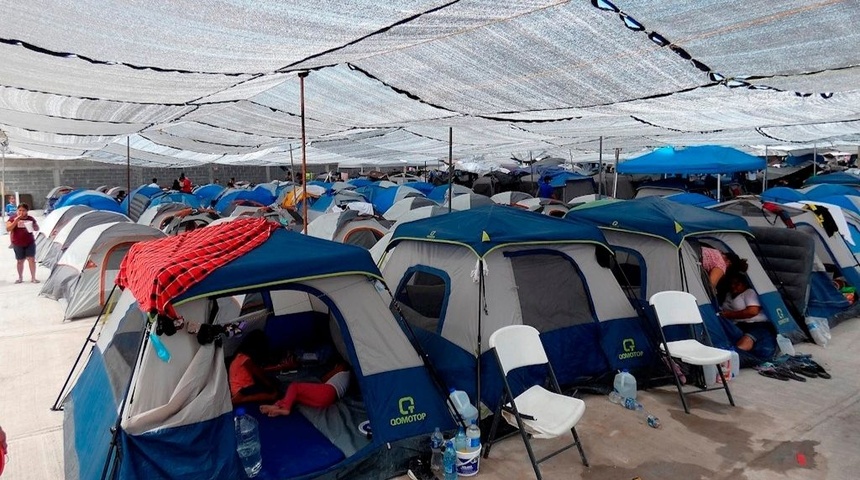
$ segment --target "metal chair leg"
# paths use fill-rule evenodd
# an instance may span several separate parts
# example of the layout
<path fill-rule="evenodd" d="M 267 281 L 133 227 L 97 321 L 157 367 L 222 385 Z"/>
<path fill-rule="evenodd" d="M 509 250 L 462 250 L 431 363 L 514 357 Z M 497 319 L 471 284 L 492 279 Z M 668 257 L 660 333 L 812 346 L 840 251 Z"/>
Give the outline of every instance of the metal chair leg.
<path fill-rule="evenodd" d="M 729 401 L 731 406 L 736 406 L 728 386 L 728 381 L 725 380 L 727 377 L 723 375 L 722 366 L 718 364 L 716 365 L 718 372 L 720 378 L 724 379 L 722 383 L 723 383 L 723 387 L 726 392 Z"/>
<path fill-rule="evenodd" d="M 576 431 L 575 427 L 572 427 L 571 430 L 575 442 L 580 454 L 582 462 L 584 466 L 588 467 L 590 466 L 586 458 L 582 445 L 581 441 Z"/>

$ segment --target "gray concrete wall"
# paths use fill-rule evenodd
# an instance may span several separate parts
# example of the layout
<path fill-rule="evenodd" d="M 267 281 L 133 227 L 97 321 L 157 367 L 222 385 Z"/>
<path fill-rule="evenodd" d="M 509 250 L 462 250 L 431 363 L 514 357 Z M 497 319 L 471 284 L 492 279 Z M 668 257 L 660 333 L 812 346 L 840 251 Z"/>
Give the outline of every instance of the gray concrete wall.
<path fill-rule="evenodd" d="M 284 179 L 284 172 L 277 167 L 218 165 L 207 165 L 189 168 L 161 168 L 131 167 L 129 172 L 124 165 L 109 164 L 85 160 L 60 161 L 37 159 L 6 159 L 5 178 L 5 189 L 8 195 L 16 192 L 33 195 L 33 208 L 44 209 L 46 196 L 55 186 L 66 185 L 76 188 L 94 189 L 104 185 L 126 187 L 129 175 L 132 189 L 142 184 L 151 182 L 151 178 L 157 178 L 160 186 L 169 187 L 174 179 L 184 172 L 195 185 L 211 183 L 217 178 L 224 185 L 231 178 L 241 181 L 260 183 L 278 179 Z"/>

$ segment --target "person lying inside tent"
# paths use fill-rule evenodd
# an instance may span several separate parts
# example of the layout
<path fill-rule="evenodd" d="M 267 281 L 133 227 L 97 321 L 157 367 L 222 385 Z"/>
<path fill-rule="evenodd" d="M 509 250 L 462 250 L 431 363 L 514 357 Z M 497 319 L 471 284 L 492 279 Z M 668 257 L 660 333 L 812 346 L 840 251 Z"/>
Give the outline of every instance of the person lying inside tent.
<path fill-rule="evenodd" d="M 247 334 L 238 348 L 235 356 L 229 366 L 228 373 L 232 404 L 237 404 L 257 402 L 263 403 L 272 402 L 280 397 L 280 383 L 270 374 L 279 370 L 296 367 L 296 361 L 289 357 L 280 363 L 272 365 L 270 361 L 271 356 L 266 335 L 260 330 L 256 330 Z"/>
<path fill-rule="evenodd" d="M 328 407 L 344 396 L 349 387 L 351 374 L 348 365 L 340 361 L 327 373 L 322 377 L 322 383 L 306 382 L 294 382 L 289 385 L 284 396 L 272 405 L 260 405 L 260 412 L 271 417 L 281 415 L 289 415 L 293 407 L 296 403 L 320 409 Z"/>
<path fill-rule="evenodd" d="M 729 291 L 722 305 L 721 316 L 731 321 L 727 329 L 730 340 L 736 342 L 737 349 L 746 352 L 750 352 L 759 340 L 775 336 L 773 327 L 767 316 L 762 310 L 758 295 L 750 286 L 749 282 L 745 275 L 739 272 L 735 272 L 726 277 L 729 287 Z"/>

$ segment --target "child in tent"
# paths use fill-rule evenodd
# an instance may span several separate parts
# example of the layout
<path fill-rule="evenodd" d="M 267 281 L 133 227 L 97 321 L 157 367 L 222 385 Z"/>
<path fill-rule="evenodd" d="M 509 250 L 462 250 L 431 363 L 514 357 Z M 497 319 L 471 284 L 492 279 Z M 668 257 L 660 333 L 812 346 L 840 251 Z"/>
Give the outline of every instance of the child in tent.
<path fill-rule="evenodd" d="M 238 404 L 256 402 L 264 403 L 273 401 L 280 396 L 279 383 L 269 375 L 268 371 L 280 369 L 284 365 L 279 365 L 263 368 L 262 366 L 268 364 L 270 355 L 266 335 L 260 330 L 256 330 L 247 334 L 238 348 L 235 356 L 229 366 L 228 373 L 232 404 Z"/>
<path fill-rule="evenodd" d="M 347 365 L 343 363 L 337 363 L 322 379 L 323 383 L 301 382 L 294 382 L 290 384 L 283 398 L 271 405 L 261 405 L 260 412 L 271 417 L 281 415 L 289 415 L 293 407 L 296 403 L 310 406 L 316 408 L 325 408 L 335 403 L 338 399 L 342 398 L 348 389 L 351 375 Z"/>
<path fill-rule="evenodd" d="M 750 286 L 746 276 L 738 272 L 733 272 L 727 277 L 730 292 L 722 306 L 721 316 L 731 321 L 735 328 L 727 332 L 732 340 L 736 342 L 736 348 L 744 352 L 750 352 L 759 341 L 774 337 L 773 327 L 768 318 L 761 307 L 761 303 L 757 294 Z"/>

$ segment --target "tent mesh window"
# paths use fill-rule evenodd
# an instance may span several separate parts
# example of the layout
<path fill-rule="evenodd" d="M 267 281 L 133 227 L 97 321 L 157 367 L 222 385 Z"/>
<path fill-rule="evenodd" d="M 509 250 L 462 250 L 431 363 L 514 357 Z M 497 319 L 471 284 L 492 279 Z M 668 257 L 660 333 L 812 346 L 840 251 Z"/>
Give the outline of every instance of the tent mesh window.
<path fill-rule="evenodd" d="M 420 328 L 432 331 L 437 331 L 440 323 L 446 298 L 447 285 L 445 279 L 435 274 L 423 271 L 414 271 L 397 293 L 395 297 L 400 306 L 404 316 L 409 323 Z"/>
<path fill-rule="evenodd" d="M 540 331 L 545 332 L 569 326 L 592 323 L 594 318 L 590 298 L 583 280 L 582 274 L 570 258 L 562 255 L 548 254 L 529 254 L 509 257 L 511 262 L 516 283 L 523 323 L 534 327 Z"/>
<path fill-rule="evenodd" d="M 644 271 L 640 255 L 628 250 L 616 247 L 616 252 L 611 267 L 613 274 L 626 293 L 634 298 L 645 299 L 645 292 L 643 288 L 645 283 L 643 279 Z"/>

